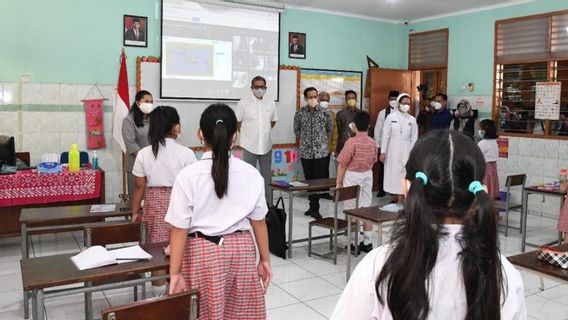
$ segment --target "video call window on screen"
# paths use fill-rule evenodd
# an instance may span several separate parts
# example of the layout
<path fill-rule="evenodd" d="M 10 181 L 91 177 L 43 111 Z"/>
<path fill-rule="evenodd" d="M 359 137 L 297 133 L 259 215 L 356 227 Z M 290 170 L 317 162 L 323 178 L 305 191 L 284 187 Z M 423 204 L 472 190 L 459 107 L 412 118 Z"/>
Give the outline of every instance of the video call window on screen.
<path fill-rule="evenodd" d="M 263 76 L 267 81 L 268 90 L 267 94 L 277 100 L 279 56 L 279 34 L 280 18 L 278 12 L 256 10 L 245 8 L 198 3 L 190 1 L 163 0 L 162 35 L 161 98 L 236 100 L 241 99 L 248 91 L 251 79 L 257 75 Z"/>

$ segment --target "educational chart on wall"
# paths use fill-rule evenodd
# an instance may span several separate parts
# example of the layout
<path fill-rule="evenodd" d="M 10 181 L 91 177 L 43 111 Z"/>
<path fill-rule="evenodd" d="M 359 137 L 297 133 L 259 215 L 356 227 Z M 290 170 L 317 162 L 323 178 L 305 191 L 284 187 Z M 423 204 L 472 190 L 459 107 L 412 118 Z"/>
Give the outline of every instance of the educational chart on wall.
<path fill-rule="evenodd" d="M 305 88 L 314 87 L 320 92 L 324 91 L 330 93 L 330 103 L 329 108 L 335 110 L 341 109 L 345 104 L 344 92 L 348 90 L 352 90 L 356 92 L 359 100 L 358 103 L 358 107 L 362 106 L 362 72 L 358 71 L 326 70 L 318 69 L 301 69 L 301 93 Z"/>
<path fill-rule="evenodd" d="M 535 109 L 535 119 L 546 120 L 558 120 L 560 115 L 561 84 L 560 82 L 537 82 L 536 86 Z"/>

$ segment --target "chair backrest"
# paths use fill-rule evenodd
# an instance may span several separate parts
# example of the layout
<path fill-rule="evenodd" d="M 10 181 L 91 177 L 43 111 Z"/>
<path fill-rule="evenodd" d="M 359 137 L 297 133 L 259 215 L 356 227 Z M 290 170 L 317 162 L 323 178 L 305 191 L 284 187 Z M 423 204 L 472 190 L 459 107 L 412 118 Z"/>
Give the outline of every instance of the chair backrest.
<path fill-rule="evenodd" d="M 339 202 L 353 199 L 357 199 L 358 197 L 360 187 L 359 185 L 355 185 L 353 186 L 338 188 L 334 189 L 334 193 L 333 200 L 335 202 Z"/>
<path fill-rule="evenodd" d="M 121 223 L 89 226 L 84 229 L 84 238 L 85 246 L 88 247 L 98 245 L 104 246 L 114 244 L 133 242 L 138 242 L 143 245 L 145 241 L 145 225 L 140 222 L 130 222 L 126 223 Z"/>
<path fill-rule="evenodd" d="M 80 165 L 89 163 L 89 155 L 87 152 L 83 151 L 81 151 L 80 154 Z M 69 162 L 68 157 L 69 157 L 68 152 L 62 152 L 60 156 L 60 163 L 63 164 L 64 164 Z"/>
<path fill-rule="evenodd" d="M 506 183 L 506 187 L 518 186 L 522 186 L 524 187 L 526 180 L 526 174 L 521 174 L 517 175 L 511 175 L 507 176 Z"/>
<path fill-rule="evenodd" d="M 190 290 L 181 293 L 162 297 L 157 299 L 145 300 L 107 309 L 102 311 L 102 320 L 130 320 L 134 319 L 157 320 L 169 319 L 190 320 L 197 319 L 199 314 L 199 295 L 197 290 Z"/>

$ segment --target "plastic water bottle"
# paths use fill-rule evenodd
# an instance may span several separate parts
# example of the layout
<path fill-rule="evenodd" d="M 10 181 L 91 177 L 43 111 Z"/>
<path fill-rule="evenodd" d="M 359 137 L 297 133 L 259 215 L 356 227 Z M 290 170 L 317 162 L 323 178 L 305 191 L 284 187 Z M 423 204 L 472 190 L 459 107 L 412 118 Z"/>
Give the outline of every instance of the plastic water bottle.
<path fill-rule="evenodd" d="M 93 150 L 92 166 L 92 170 L 97 170 L 98 168 L 98 158 L 96 150 L 94 152 Z"/>
<path fill-rule="evenodd" d="M 69 166 L 69 172 L 78 172 L 80 169 L 80 156 L 77 144 L 72 144 L 68 154 Z"/>
<path fill-rule="evenodd" d="M 568 169 L 561 169 L 559 175 L 559 183 L 561 184 L 567 181 L 568 179 Z"/>

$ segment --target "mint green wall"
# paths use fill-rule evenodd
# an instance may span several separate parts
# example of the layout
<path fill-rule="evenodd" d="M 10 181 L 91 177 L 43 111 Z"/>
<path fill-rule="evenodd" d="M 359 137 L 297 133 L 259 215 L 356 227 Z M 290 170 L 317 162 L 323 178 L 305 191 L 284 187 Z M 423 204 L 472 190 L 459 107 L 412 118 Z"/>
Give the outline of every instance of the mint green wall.
<path fill-rule="evenodd" d="M 125 47 L 128 58 L 129 83 L 134 86 L 135 76 L 135 57 L 145 55 L 159 56 L 160 0 L 99 0 L 95 1 L 79 0 L 17 0 L 3 3 L 0 13 L 0 40 L 0 81 L 19 81 L 21 74 L 30 74 L 32 82 L 53 83 L 90 83 L 113 84 L 117 82 L 119 56 L 123 40 L 121 32 L 124 14 L 147 16 L 149 21 L 148 48 Z M 384 67 L 402 67 L 406 60 L 405 41 L 400 35 L 399 25 L 298 10 L 288 10 L 282 14 L 281 27 L 282 33 L 281 63 L 303 67 L 357 70 L 366 71 L 366 57 L 367 53 Z M 307 33 L 307 60 L 287 59 L 287 36 L 289 31 Z"/>
<path fill-rule="evenodd" d="M 494 31 L 495 21 L 511 18 L 568 9 L 568 0 L 539 0 L 529 3 L 445 18 L 411 24 L 409 29 L 413 32 L 419 32 L 447 28 L 449 28 L 448 95 L 476 95 L 489 96 L 493 94 Z M 468 82 L 475 82 L 475 92 L 470 92 L 460 90 L 460 84 Z"/>

